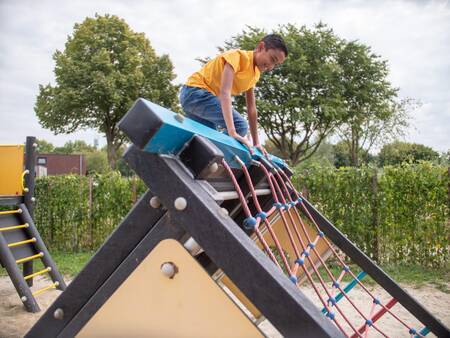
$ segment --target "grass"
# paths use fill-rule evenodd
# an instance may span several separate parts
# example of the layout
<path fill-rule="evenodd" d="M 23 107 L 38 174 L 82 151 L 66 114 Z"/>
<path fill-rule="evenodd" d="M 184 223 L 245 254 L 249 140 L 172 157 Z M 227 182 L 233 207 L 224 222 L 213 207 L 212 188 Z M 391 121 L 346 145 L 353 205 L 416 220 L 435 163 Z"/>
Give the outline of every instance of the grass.
<path fill-rule="evenodd" d="M 414 265 L 390 265 L 380 267 L 397 282 L 419 288 L 423 286 L 432 286 L 446 293 L 450 293 L 449 283 L 450 279 L 450 262 L 443 267 L 439 268 L 430 268 Z M 60 272 L 64 275 L 72 278 L 78 274 L 94 253 L 95 252 L 81 252 L 77 253 L 53 252 L 52 256 Z M 342 269 L 338 265 L 328 261 L 327 264 L 336 279 L 339 275 Z M 331 282 L 330 278 L 323 267 L 318 269 L 325 282 Z M 367 275 L 363 281 L 365 285 L 373 285 L 377 283 Z M 342 283 L 346 284 L 352 280 L 351 275 L 345 273 Z M 35 263 L 34 271 L 37 271 L 43 268 L 40 260 Z M 356 276 L 361 270 L 356 266 L 349 266 Z M 0 276 L 6 276 L 6 269 L 0 269 Z M 318 277 L 314 275 L 314 279 L 318 281 Z"/>
<path fill-rule="evenodd" d="M 398 283 L 410 285 L 416 288 L 419 288 L 425 286 L 431 286 L 435 287 L 441 291 L 446 293 L 450 293 L 449 283 L 450 279 L 450 262 L 443 267 L 439 268 L 431 268 L 415 265 L 390 265 L 380 266 L 392 279 Z M 342 270 L 340 266 L 327 262 L 330 270 L 335 278 L 339 277 L 340 273 Z M 325 269 L 322 266 L 319 270 L 321 276 L 326 283 L 331 283 L 331 279 Z M 373 285 L 377 284 L 370 276 L 366 275 L 363 280 L 364 285 Z M 342 283 L 347 284 L 353 279 L 350 274 L 346 273 L 342 279 Z M 361 270 L 358 266 L 354 266 L 349 266 L 356 276 Z M 318 281 L 317 275 L 314 275 L 313 280 Z"/>
<path fill-rule="evenodd" d="M 52 252 L 51 255 L 56 264 L 60 273 L 71 278 L 77 275 L 95 252 L 82 252 L 76 253 L 56 252 Z M 37 271 L 43 269 L 43 265 L 41 261 L 37 260 L 34 264 L 34 270 Z M 6 276 L 7 272 L 4 268 L 0 268 L 0 276 Z"/>

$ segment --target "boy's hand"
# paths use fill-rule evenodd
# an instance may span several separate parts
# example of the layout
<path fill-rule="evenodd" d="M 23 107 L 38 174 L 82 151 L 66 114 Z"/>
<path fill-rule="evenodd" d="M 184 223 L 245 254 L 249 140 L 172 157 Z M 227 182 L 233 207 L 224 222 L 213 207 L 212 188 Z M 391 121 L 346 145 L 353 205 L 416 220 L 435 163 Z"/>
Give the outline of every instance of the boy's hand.
<path fill-rule="evenodd" d="M 229 135 L 237 140 L 245 146 L 247 147 L 251 155 L 252 154 L 253 156 L 254 152 L 252 146 L 249 140 L 245 137 L 243 137 L 235 132 L 231 133 L 229 133 Z"/>
<path fill-rule="evenodd" d="M 259 144 L 255 144 L 254 146 L 261 151 L 262 154 L 267 157 L 268 156 L 268 152 L 266 150 L 262 145 L 258 143 Z"/>

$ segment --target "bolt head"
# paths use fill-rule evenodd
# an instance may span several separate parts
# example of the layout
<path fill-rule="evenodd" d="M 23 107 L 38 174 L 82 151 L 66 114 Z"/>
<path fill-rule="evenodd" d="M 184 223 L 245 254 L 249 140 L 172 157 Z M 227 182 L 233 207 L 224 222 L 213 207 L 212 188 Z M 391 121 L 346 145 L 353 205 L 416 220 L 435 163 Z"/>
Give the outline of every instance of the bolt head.
<path fill-rule="evenodd" d="M 187 206 L 187 202 L 185 198 L 181 197 L 177 197 L 179 198 L 175 199 L 174 204 L 175 208 L 180 211 L 185 210 Z"/>
<path fill-rule="evenodd" d="M 35 197 L 32 197 L 31 200 L 33 202 L 37 201 L 36 200 Z"/>
<path fill-rule="evenodd" d="M 183 115 L 179 113 L 175 115 L 175 119 L 179 122 L 182 123 L 184 120 L 185 119 L 184 115 Z"/>
<path fill-rule="evenodd" d="M 211 173 L 213 173 L 217 172 L 217 171 L 219 167 L 217 163 L 215 162 L 211 164 L 209 168 Z"/>
<path fill-rule="evenodd" d="M 225 208 L 221 208 L 219 212 L 221 216 L 225 218 L 229 216 L 229 213 L 227 209 Z"/>
<path fill-rule="evenodd" d="M 151 207 L 156 209 L 160 207 L 161 205 L 160 199 L 156 196 L 153 196 L 150 200 L 150 205 Z"/>
<path fill-rule="evenodd" d="M 21 299 L 22 302 L 26 302 L 28 300 L 26 296 L 22 296 Z"/>
<path fill-rule="evenodd" d="M 178 269 L 173 262 L 166 262 L 161 265 L 161 271 L 163 274 L 165 276 L 170 279 L 172 279 L 178 271 Z"/>
<path fill-rule="evenodd" d="M 58 320 L 62 320 L 64 317 L 64 311 L 60 308 L 59 308 L 55 310 L 53 314 L 54 318 Z"/>

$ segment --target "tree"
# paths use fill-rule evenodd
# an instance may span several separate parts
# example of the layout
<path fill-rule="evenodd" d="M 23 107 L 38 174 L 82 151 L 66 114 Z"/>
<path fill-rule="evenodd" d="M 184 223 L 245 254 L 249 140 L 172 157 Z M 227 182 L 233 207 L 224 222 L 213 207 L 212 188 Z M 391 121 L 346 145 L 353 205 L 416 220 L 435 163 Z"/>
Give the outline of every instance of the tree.
<path fill-rule="evenodd" d="M 144 34 L 134 32 L 123 19 L 109 15 L 101 16 L 96 14 L 95 18 L 87 18 L 80 24 L 75 24 L 73 35 L 69 36 L 63 52 L 57 50 L 54 54 L 56 85 L 40 85 L 35 110 L 41 124 L 56 133 L 70 133 L 83 128 L 93 128 L 106 136 L 108 160 L 113 169 L 115 166 L 118 150 L 124 142 L 124 136 L 115 126 L 139 96 L 173 109 L 177 109 L 177 87 L 170 82 L 175 78 L 172 63 L 167 55 L 157 56 Z"/>
<path fill-rule="evenodd" d="M 404 131 L 408 126 L 409 112 L 417 103 L 411 99 L 407 99 L 400 102 L 396 101 L 398 89 L 393 87 L 387 79 L 389 72 L 387 62 L 372 52 L 371 48 L 355 41 L 351 41 L 343 45 L 338 61 L 342 69 L 341 75 L 342 89 L 342 94 L 349 119 L 337 129 L 338 134 L 347 145 L 351 166 L 358 166 L 360 161 L 359 155 L 367 153 L 374 144 L 385 143 L 404 135 Z"/>
<path fill-rule="evenodd" d="M 38 144 L 38 152 L 41 153 L 52 153 L 54 150 L 54 145 L 51 143 L 45 140 L 41 139 L 37 139 L 36 143 Z"/>
<path fill-rule="evenodd" d="M 53 152 L 55 153 L 64 154 L 82 154 L 94 152 L 96 151 L 96 147 L 88 145 L 85 141 L 81 140 L 76 140 L 74 141 L 70 141 L 66 142 L 63 146 L 59 147 L 55 147 Z"/>
<path fill-rule="evenodd" d="M 289 55 L 283 65 L 269 73 L 263 75 L 255 90 L 260 124 L 272 144 L 278 148 L 282 157 L 287 158 L 293 165 L 312 156 L 326 137 L 341 128 L 343 134 L 349 135 L 346 126 L 358 125 L 370 130 L 379 137 L 379 130 L 387 125 L 364 124 L 366 116 L 376 116 L 384 121 L 390 120 L 391 124 L 403 122 L 403 110 L 397 108 L 393 99 L 396 95 L 396 91 L 386 79 L 388 72 L 386 63 L 370 52 L 370 47 L 356 42 L 349 42 L 340 38 L 326 25 L 319 23 L 312 30 L 303 26 L 299 28 L 290 24 L 279 27 L 274 33 L 281 34 L 288 45 Z M 258 28 L 250 27 L 246 31 L 225 42 L 225 46 L 219 48 L 220 52 L 232 48 L 253 49 L 266 32 Z M 353 148 L 359 149 L 360 133 L 356 133 L 357 129 L 353 127 Z M 245 102 L 243 96 L 236 99 L 238 108 L 245 113 Z M 392 118 L 392 111 L 400 113 Z"/>
<path fill-rule="evenodd" d="M 289 49 L 289 56 L 283 64 L 269 73 L 263 74 L 255 90 L 260 125 L 271 143 L 278 148 L 282 157 L 287 159 L 292 165 L 296 165 L 300 160 L 304 160 L 313 155 L 323 140 L 338 126 L 346 119 L 343 103 L 340 97 L 340 68 L 337 62 L 338 53 L 342 42 L 327 26 L 320 23 L 311 30 L 303 26 L 299 28 L 290 24 L 278 28 L 275 32 L 283 37 Z M 254 49 L 256 45 L 267 32 L 253 27 L 249 28 L 225 43 L 224 47 L 219 48 L 220 51 L 233 48 Z M 239 111 L 246 112 L 244 97 L 237 97 L 236 102 Z"/>
<path fill-rule="evenodd" d="M 109 165 L 108 164 L 107 155 L 106 151 L 101 151 L 95 150 L 97 151 L 87 153 L 86 156 L 86 165 L 88 174 L 96 173 L 99 174 L 104 174 L 110 171 Z"/>
<path fill-rule="evenodd" d="M 380 166 L 400 164 L 404 162 L 416 163 L 422 160 L 425 161 L 434 161 L 439 159 L 439 153 L 435 151 L 430 147 L 420 144 L 396 141 L 391 143 L 384 145 L 381 149 L 378 156 Z"/>
<path fill-rule="evenodd" d="M 342 140 L 333 146 L 334 158 L 334 166 L 338 168 L 341 167 L 347 167 L 354 166 L 353 161 L 354 157 L 352 155 L 352 151 L 348 143 Z M 359 147 L 357 156 L 358 160 L 366 164 L 370 162 L 375 162 L 374 156 L 370 154 L 367 150 L 360 148 Z"/>

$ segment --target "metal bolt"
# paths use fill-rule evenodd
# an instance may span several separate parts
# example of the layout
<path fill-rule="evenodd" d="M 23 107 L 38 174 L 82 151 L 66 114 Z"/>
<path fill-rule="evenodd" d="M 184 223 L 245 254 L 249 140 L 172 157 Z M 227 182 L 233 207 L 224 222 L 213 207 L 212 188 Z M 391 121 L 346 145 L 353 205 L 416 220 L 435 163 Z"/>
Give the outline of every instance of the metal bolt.
<path fill-rule="evenodd" d="M 179 113 L 177 114 L 176 114 L 175 118 L 178 122 L 182 123 L 183 122 L 185 118 L 184 115 L 183 115 Z"/>
<path fill-rule="evenodd" d="M 160 207 L 161 205 L 160 199 L 156 196 L 153 196 L 150 200 L 150 206 L 156 209 Z"/>
<path fill-rule="evenodd" d="M 215 162 L 213 163 L 209 166 L 209 169 L 212 174 L 213 173 L 217 172 L 218 168 L 219 168 L 218 164 Z"/>
<path fill-rule="evenodd" d="M 22 302 L 26 302 L 28 300 L 26 296 L 22 296 L 21 298 Z"/>
<path fill-rule="evenodd" d="M 174 204 L 175 208 L 180 211 L 184 210 L 187 206 L 187 202 L 185 198 L 181 197 L 177 197 L 179 198 L 175 199 Z"/>
<path fill-rule="evenodd" d="M 39 147 L 38 146 L 38 144 L 37 143 L 33 143 L 32 147 L 33 146 L 35 148 Z"/>
<path fill-rule="evenodd" d="M 59 308 L 55 310 L 53 314 L 54 318 L 58 320 L 62 320 L 64 317 L 64 311 L 60 308 Z"/>
<path fill-rule="evenodd" d="M 29 192 L 29 189 L 28 188 L 24 188 L 24 192 Z"/>
<path fill-rule="evenodd" d="M 161 270 L 164 275 L 169 278 L 172 279 L 178 271 L 178 269 L 174 263 L 170 262 L 166 262 L 161 265 Z"/>
<path fill-rule="evenodd" d="M 32 197 L 31 200 L 33 202 L 37 201 L 36 200 L 35 197 Z"/>
<path fill-rule="evenodd" d="M 220 215 L 225 218 L 229 216 L 229 213 L 227 209 L 223 208 L 221 208 L 220 211 Z"/>
<path fill-rule="evenodd" d="M 18 210 L 19 215 L 20 214 L 24 211 L 20 208 Z"/>

